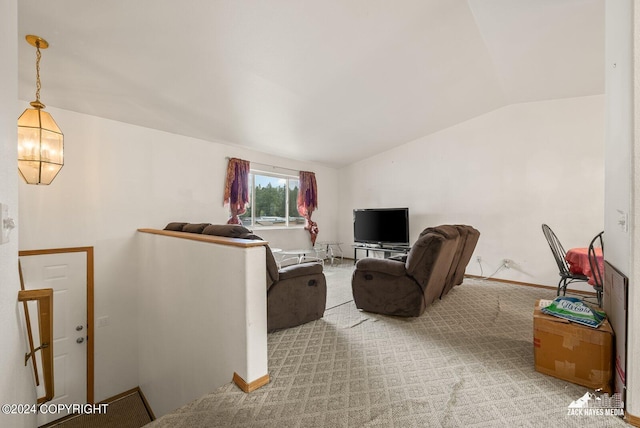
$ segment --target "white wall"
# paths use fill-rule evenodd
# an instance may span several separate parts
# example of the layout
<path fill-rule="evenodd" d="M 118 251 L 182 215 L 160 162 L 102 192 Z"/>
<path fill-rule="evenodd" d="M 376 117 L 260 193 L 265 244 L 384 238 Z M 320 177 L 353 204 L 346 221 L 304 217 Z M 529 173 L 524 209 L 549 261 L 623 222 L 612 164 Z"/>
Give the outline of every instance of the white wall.
<path fill-rule="evenodd" d="M 634 116 L 634 108 L 640 107 L 640 85 L 638 72 L 634 72 L 634 67 L 640 67 L 640 27 L 636 24 L 640 18 L 640 0 L 608 0 L 606 4 L 605 64 L 606 78 L 606 101 L 607 105 L 606 124 L 606 188 L 605 211 L 605 258 L 629 278 L 627 349 L 627 392 L 626 405 L 628 414 L 635 416 L 636 425 L 640 419 L 640 366 L 634 363 L 640 353 L 640 292 L 636 289 L 640 280 L 640 262 L 638 256 L 640 249 L 640 188 L 635 184 L 640 177 L 640 120 Z M 629 227 L 626 231 L 619 224 L 620 211 L 628 215 Z"/>
<path fill-rule="evenodd" d="M 140 385 L 156 416 L 159 417 L 228 383 L 236 372 L 248 385 L 268 374 L 267 363 L 267 320 L 265 247 L 261 246 L 244 248 L 145 233 L 138 233 L 141 261 L 139 315 Z"/>
<path fill-rule="evenodd" d="M 640 118 L 637 112 L 640 112 L 640 24 L 640 0 L 634 0 L 630 8 L 632 12 L 633 56 L 633 60 L 629 65 L 632 70 L 633 80 L 633 111 L 636 115 L 631 115 L 634 133 L 630 143 L 633 154 L 632 160 L 633 164 L 631 181 L 632 193 L 632 201 L 630 217 L 631 221 L 632 240 L 631 249 L 631 275 L 630 279 L 627 342 L 627 362 L 637 361 L 640 354 L 640 291 L 637 286 L 640 282 L 640 184 L 640 132 Z M 635 424 L 640 426 L 640 365 L 627 363 L 627 412 L 635 417 Z"/>
<path fill-rule="evenodd" d="M 607 1 L 606 7 L 605 69 L 606 109 L 606 144 L 605 159 L 606 173 L 605 202 L 606 260 L 626 275 L 630 275 L 631 234 L 617 223 L 623 215 L 629 215 L 631 207 L 632 172 L 633 98 L 632 39 L 632 17 L 631 0 Z"/>
<path fill-rule="evenodd" d="M 335 232 L 337 221 L 337 171 L 310 163 L 284 159 L 228 145 L 203 141 L 59 109 L 47 107 L 65 135 L 65 166 L 51 185 L 39 187 L 20 183 L 20 249 L 78 246 L 95 246 L 95 317 L 110 316 L 110 325 L 96 329 L 95 356 L 95 400 L 102 400 L 138 385 L 137 310 L 137 265 L 135 239 L 136 229 L 142 227 L 161 228 L 171 221 L 225 223 L 228 215 L 222 204 L 224 180 L 226 172 L 227 156 L 293 169 L 316 171 L 320 197 L 320 208 L 314 215 L 325 238 Z M 309 245 L 307 231 L 300 229 L 293 231 L 255 231 L 275 247 L 289 248 Z M 11 114 L 18 117 L 22 107 Z"/>
<path fill-rule="evenodd" d="M 473 225 L 482 233 L 474 254 L 482 256 L 484 276 L 493 273 L 504 258 L 513 259 L 516 268 L 499 272 L 496 277 L 517 281 L 556 286 L 559 278 L 557 268 L 541 230 L 541 224 L 546 223 L 552 227 L 566 248 L 587 246 L 592 238 L 603 229 L 604 167 L 603 155 L 604 119 L 604 96 L 587 97 L 522 104 L 505 107 L 343 168 L 340 172 L 342 190 L 340 200 L 340 240 L 353 242 L 351 209 L 356 208 L 408 206 L 410 211 L 410 230 L 412 243 L 425 227 L 448 223 L 463 223 Z M 480 276 L 481 271 L 474 256 L 466 272 Z"/>
<path fill-rule="evenodd" d="M 0 404 L 23 403 L 35 404 L 36 399 L 32 367 L 24 365 L 24 355 L 27 348 L 24 336 L 23 323 L 23 316 L 20 312 L 16 294 L 20 288 L 17 268 L 18 238 L 18 230 L 14 229 L 10 236 L 10 243 L 0 245 L 0 335 L 2 342 L 0 349 Z M 13 0 L 0 2 L 0 79 L 0 203 L 9 205 L 9 215 L 17 220 L 18 214 L 17 134 L 16 129 L 17 113 L 17 46 L 18 42 L 17 25 L 17 2 Z M 6 415 L 0 412 L 0 426 L 23 427 L 36 426 L 35 415 Z"/>

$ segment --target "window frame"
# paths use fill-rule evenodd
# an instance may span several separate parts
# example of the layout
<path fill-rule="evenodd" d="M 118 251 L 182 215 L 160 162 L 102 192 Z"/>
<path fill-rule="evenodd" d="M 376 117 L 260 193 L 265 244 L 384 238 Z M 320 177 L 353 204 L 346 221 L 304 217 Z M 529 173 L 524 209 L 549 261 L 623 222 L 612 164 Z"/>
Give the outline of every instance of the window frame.
<path fill-rule="evenodd" d="M 295 229 L 304 228 L 304 223 L 292 222 L 290 220 L 289 210 L 291 204 L 297 204 L 297 200 L 290 201 L 290 180 L 294 180 L 298 182 L 297 187 L 299 192 L 300 186 L 299 179 L 299 175 L 274 172 L 270 172 L 258 169 L 250 169 L 249 180 L 248 187 L 249 185 L 250 200 L 249 205 L 251 212 L 250 225 L 245 225 L 255 229 Z M 256 222 L 255 198 L 256 192 L 256 176 L 280 179 L 285 179 L 285 223 L 276 225 L 263 225 Z M 239 218 L 244 221 L 250 219 L 241 215 Z M 298 214 L 302 219 L 302 216 Z"/>

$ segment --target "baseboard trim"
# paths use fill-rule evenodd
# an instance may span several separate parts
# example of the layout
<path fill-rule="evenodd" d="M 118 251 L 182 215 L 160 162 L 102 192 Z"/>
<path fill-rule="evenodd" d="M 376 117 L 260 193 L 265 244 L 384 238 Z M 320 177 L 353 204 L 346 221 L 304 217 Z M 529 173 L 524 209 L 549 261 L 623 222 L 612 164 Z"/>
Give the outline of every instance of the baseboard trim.
<path fill-rule="evenodd" d="M 624 420 L 630 424 L 636 427 L 640 427 L 640 417 L 632 415 L 627 412 L 625 412 L 625 416 Z"/>
<path fill-rule="evenodd" d="M 152 421 L 156 419 L 154 414 L 144 394 L 138 385 L 137 387 L 131 389 L 101 401 L 100 403 L 111 403 L 116 401 L 122 398 L 129 396 L 133 394 L 139 394 L 142 401 L 149 416 Z"/>
<path fill-rule="evenodd" d="M 548 289 L 553 290 L 557 290 L 557 286 L 552 286 L 523 282 L 504 279 L 496 278 L 491 278 L 487 280 L 498 282 L 505 283 L 516 285 Z M 571 293 L 582 294 L 592 296 L 596 296 L 595 292 L 568 289 L 567 291 Z M 465 274 L 465 278 L 466 277 L 477 279 L 485 279 L 483 277 L 476 275 Z"/>
<path fill-rule="evenodd" d="M 269 375 L 267 374 L 249 383 L 248 383 L 240 376 L 234 372 L 232 381 L 243 391 L 247 393 L 251 392 L 269 383 L 270 379 Z"/>
<path fill-rule="evenodd" d="M 141 389 L 137 387 L 133 390 L 137 390 L 150 417 L 153 422 L 156 418 L 155 415 L 150 405 Z"/>

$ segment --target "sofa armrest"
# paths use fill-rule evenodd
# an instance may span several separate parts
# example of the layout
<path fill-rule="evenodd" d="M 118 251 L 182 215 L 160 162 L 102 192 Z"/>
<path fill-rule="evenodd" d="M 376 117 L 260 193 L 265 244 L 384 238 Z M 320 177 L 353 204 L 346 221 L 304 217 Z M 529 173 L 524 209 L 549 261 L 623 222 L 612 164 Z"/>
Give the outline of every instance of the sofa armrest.
<path fill-rule="evenodd" d="M 359 259 L 356 265 L 356 270 L 365 271 L 385 273 L 386 274 L 396 276 L 402 276 L 406 275 L 405 264 L 404 262 L 388 259 L 369 258 Z"/>
<path fill-rule="evenodd" d="M 281 281 L 292 278 L 307 275 L 321 274 L 323 271 L 323 266 L 319 263 L 309 263 L 297 264 L 285 267 L 279 270 L 279 281 Z"/>

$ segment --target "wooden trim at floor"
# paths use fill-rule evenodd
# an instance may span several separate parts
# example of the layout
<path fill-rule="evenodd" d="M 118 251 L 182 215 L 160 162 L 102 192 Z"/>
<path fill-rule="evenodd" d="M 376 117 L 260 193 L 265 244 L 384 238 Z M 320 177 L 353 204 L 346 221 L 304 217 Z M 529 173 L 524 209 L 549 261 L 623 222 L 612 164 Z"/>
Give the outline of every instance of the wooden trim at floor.
<path fill-rule="evenodd" d="M 131 389 L 116 395 L 108 398 L 99 402 L 99 404 L 108 404 L 137 393 L 140 397 L 150 418 L 152 421 L 156 419 L 154 414 L 144 394 L 138 385 L 137 387 Z"/>
<path fill-rule="evenodd" d="M 156 419 L 155 415 L 150 405 L 141 389 L 138 387 L 136 387 L 139 393 L 145 407 L 152 421 Z"/>
<path fill-rule="evenodd" d="M 530 283 L 510 280 L 504 279 L 494 278 L 490 278 L 486 280 L 504 283 L 523 286 L 527 286 L 531 287 L 548 289 L 553 290 L 557 290 L 557 286 L 550 286 Z M 596 293 L 594 292 L 579 290 L 574 290 L 568 289 L 567 291 L 571 293 L 576 293 L 593 296 L 596 296 Z M 486 278 L 476 275 L 465 274 L 465 278 L 466 277 L 477 279 L 484 279 Z"/>
<path fill-rule="evenodd" d="M 627 412 L 625 412 L 625 415 L 624 420 L 630 424 L 636 427 L 640 427 L 640 417 L 632 415 Z"/>
<path fill-rule="evenodd" d="M 268 374 L 265 375 L 249 383 L 248 383 L 243 379 L 236 373 L 234 371 L 233 377 L 233 381 L 240 389 L 246 393 L 251 392 L 269 383 L 270 379 Z"/>
<path fill-rule="evenodd" d="M 121 399 L 137 393 L 141 398 L 146 410 L 152 421 L 155 420 L 155 416 L 145 397 L 143 393 L 138 386 L 131 389 L 101 401 L 96 404 L 107 404 L 112 403 Z M 75 413 L 74 414 L 70 414 L 54 421 L 48 423 L 39 427 L 40 428 L 52 428 L 71 419 L 81 416 L 83 416 L 79 414 Z M 87 404 L 93 404 L 92 402 Z"/>
<path fill-rule="evenodd" d="M 108 404 L 137 393 L 140 397 L 150 418 L 152 421 L 156 419 L 154 414 L 144 394 L 138 385 L 137 387 L 131 389 L 116 395 L 108 398 L 99 402 L 99 404 Z"/>

